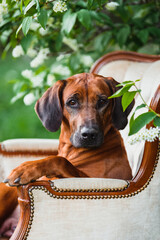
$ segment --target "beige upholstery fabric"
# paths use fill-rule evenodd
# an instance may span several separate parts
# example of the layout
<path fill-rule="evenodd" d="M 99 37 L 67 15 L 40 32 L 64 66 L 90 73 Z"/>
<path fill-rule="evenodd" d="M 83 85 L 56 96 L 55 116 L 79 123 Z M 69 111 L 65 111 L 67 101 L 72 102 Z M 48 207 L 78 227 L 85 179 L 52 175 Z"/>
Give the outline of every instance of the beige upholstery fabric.
<path fill-rule="evenodd" d="M 127 181 L 114 179 L 95 178 L 87 179 L 89 178 L 83 178 L 83 181 L 82 178 L 71 178 L 73 179 L 68 178 L 66 179 L 62 179 L 54 180 L 54 186 L 58 188 L 69 189 L 98 189 L 111 188 L 115 188 L 119 187 L 121 188 L 127 186 Z"/>
<path fill-rule="evenodd" d="M 139 239 L 144 240 L 159 240 L 160 232 L 160 196 L 159 192 L 160 186 L 159 176 L 160 172 L 160 162 L 154 176 L 148 187 L 137 195 L 128 198 L 112 199 L 100 199 L 96 200 L 90 199 L 56 199 L 51 197 L 41 190 L 33 190 L 34 198 L 34 216 L 29 235 L 28 240 L 44 239 L 48 240 L 52 239 L 65 240 L 131 240 Z M 72 179 L 68 179 L 68 183 L 70 186 L 69 181 L 75 181 Z M 83 184 L 84 179 L 81 179 L 81 184 Z M 88 179 L 88 185 L 92 179 Z"/>
<path fill-rule="evenodd" d="M 6 151 L 13 151 L 11 152 L 18 151 L 40 151 L 38 150 L 44 151 L 48 151 L 52 150 L 53 151 L 58 149 L 59 140 L 55 139 L 11 139 L 9 140 L 3 141 L 2 145 L 2 149 Z"/>
<path fill-rule="evenodd" d="M 22 163 L 28 161 L 36 160 L 44 158 L 46 156 L 25 156 L 21 155 L 17 156 L 11 156 L 13 157 L 9 156 L 4 156 L 0 155 L 0 182 L 7 178 L 8 175 L 10 174 L 11 170 L 18 166 Z"/>

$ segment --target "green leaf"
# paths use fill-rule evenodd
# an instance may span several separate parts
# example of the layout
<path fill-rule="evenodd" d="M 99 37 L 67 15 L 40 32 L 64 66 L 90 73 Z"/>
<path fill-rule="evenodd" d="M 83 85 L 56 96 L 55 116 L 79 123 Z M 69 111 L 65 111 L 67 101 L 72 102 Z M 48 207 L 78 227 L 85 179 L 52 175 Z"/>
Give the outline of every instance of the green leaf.
<path fill-rule="evenodd" d="M 12 104 L 16 102 L 18 100 L 22 98 L 26 93 L 26 91 L 22 92 L 20 92 L 14 96 L 11 100 L 11 102 Z"/>
<path fill-rule="evenodd" d="M 154 125 L 158 126 L 159 128 L 160 126 L 160 117 L 156 116 L 154 120 Z"/>
<path fill-rule="evenodd" d="M 62 41 L 63 37 L 61 32 L 60 32 L 57 37 L 55 43 L 55 47 L 56 51 L 60 51 L 60 50 L 62 46 Z"/>
<path fill-rule="evenodd" d="M 47 10 L 43 9 L 40 10 L 40 15 L 38 16 L 38 20 L 41 25 L 45 30 L 47 22 L 48 21 L 48 17 Z"/>
<path fill-rule="evenodd" d="M 25 17 L 22 22 L 22 30 L 25 36 L 26 36 L 30 28 L 32 22 L 32 18 L 30 15 L 29 17 Z"/>
<path fill-rule="evenodd" d="M 134 121 L 135 112 L 134 112 L 131 117 L 130 120 L 129 125 L 130 130 L 131 128 L 131 127 Z"/>
<path fill-rule="evenodd" d="M 146 29 L 144 29 L 140 31 L 137 36 L 138 36 L 138 37 L 141 41 L 141 42 L 145 44 L 148 40 L 149 34 L 148 30 Z"/>
<path fill-rule="evenodd" d="M 129 92 L 124 93 L 123 97 L 122 95 L 122 103 L 123 111 L 127 110 L 126 109 L 133 100 L 137 92 L 138 91 L 133 91 Z"/>
<path fill-rule="evenodd" d="M 94 0 L 88 0 L 87 3 L 88 8 L 91 9 L 94 2 Z"/>
<path fill-rule="evenodd" d="M 22 14 L 23 6 L 23 0 L 21 0 L 19 6 L 20 6 L 20 10 Z"/>
<path fill-rule="evenodd" d="M 25 7 L 28 5 L 31 0 L 23 0 Z"/>
<path fill-rule="evenodd" d="M 144 103 L 136 107 L 135 112 L 140 109 L 144 107 L 146 107 L 146 103 L 145 105 Z"/>
<path fill-rule="evenodd" d="M 27 51 L 29 48 L 31 44 L 33 37 L 33 36 L 29 34 L 25 37 L 23 37 L 23 39 L 21 41 L 21 45 L 25 53 L 27 53 Z"/>
<path fill-rule="evenodd" d="M 62 27 L 61 31 L 68 35 L 70 33 L 74 26 L 76 21 L 77 15 L 77 13 L 73 13 L 70 11 L 68 11 L 64 14 L 62 23 Z"/>
<path fill-rule="evenodd" d="M 111 26 L 114 26 L 114 24 L 111 19 L 107 14 L 100 12 L 98 13 L 102 20 L 106 23 Z"/>
<path fill-rule="evenodd" d="M 134 120 L 132 118 L 132 124 L 131 122 L 129 136 L 134 134 L 136 133 L 147 124 L 151 122 L 156 116 L 156 114 L 152 112 L 148 112 L 144 113 L 140 115 Z"/>
<path fill-rule="evenodd" d="M 117 85 L 116 86 L 116 87 L 125 86 L 127 84 L 128 84 L 132 83 L 134 86 L 134 82 L 132 81 L 125 81 Z"/>
<path fill-rule="evenodd" d="M 90 29 L 92 26 L 91 16 L 89 11 L 85 9 L 81 9 L 78 13 L 78 19 L 83 26 L 88 29 Z"/>
<path fill-rule="evenodd" d="M 134 116 L 136 111 L 144 107 L 146 107 L 146 103 L 145 105 L 144 103 L 140 105 L 136 107 L 136 108 L 130 119 L 130 122 L 129 125 L 131 129 L 131 126 L 134 120 Z"/>
<path fill-rule="evenodd" d="M 98 51 L 100 52 L 104 52 L 104 49 L 106 49 L 109 42 L 112 36 L 112 33 L 109 31 L 105 31 L 107 32 L 102 32 L 104 33 L 100 34 L 96 37 L 95 38 L 93 41 L 93 48 L 95 52 L 95 49 L 98 53 Z"/>
<path fill-rule="evenodd" d="M 114 93 L 112 96 L 108 97 L 108 99 L 119 97 L 121 96 L 129 90 L 133 84 L 128 84 L 126 85 Z"/>
<path fill-rule="evenodd" d="M 16 39 L 17 37 L 19 32 L 22 28 L 22 23 L 18 28 L 16 32 Z"/>
<path fill-rule="evenodd" d="M 36 0 L 32 0 L 26 7 L 24 11 L 24 15 L 36 4 L 35 1 Z"/>
<path fill-rule="evenodd" d="M 134 19 L 144 18 L 149 12 L 150 10 L 150 8 L 146 7 L 142 8 L 140 8 L 140 10 L 136 12 L 136 13 L 133 18 Z"/>
<path fill-rule="evenodd" d="M 126 26 L 120 29 L 117 34 L 117 40 L 118 42 L 120 47 L 124 47 L 123 46 L 126 42 L 130 34 L 130 30 L 131 32 L 130 27 L 131 26 L 127 25 Z"/>
<path fill-rule="evenodd" d="M 35 0 L 36 5 L 36 9 L 37 9 L 39 13 L 40 11 L 40 9 L 39 0 Z"/>

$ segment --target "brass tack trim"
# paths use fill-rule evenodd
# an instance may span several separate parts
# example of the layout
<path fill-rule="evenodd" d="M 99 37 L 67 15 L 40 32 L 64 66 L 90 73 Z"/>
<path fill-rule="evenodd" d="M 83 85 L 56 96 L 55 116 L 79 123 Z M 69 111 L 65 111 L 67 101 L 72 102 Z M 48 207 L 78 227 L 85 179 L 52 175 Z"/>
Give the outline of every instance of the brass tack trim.
<path fill-rule="evenodd" d="M 53 181 L 51 187 L 54 191 L 59 192 L 71 192 L 69 193 L 74 192 L 94 192 L 92 193 L 97 192 L 118 192 L 126 190 L 129 186 L 129 181 L 127 181 L 127 183 L 124 187 L 116 188 L 118 187 L 114 188 L 110 188 L 94 189 L 67 189 L 59 188 L 55 186 L 54 187 L 54 183 Z M 46 193 L 46 190 L 45 191 Z"/>

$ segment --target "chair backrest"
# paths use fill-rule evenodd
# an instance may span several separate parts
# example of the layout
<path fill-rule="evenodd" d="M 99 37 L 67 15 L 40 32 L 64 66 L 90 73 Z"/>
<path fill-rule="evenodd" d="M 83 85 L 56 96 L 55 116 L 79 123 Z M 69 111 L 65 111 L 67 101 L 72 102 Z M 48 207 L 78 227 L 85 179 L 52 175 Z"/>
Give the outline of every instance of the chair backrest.
<path fill-rule="evenodd" d="M 140 81 L 136 83 L 137 87 L 141 89 L 141 93 L 147 104 L 150 105 L 151 100 L 153 97 L 157 88 L 160 83 L 160 56 L 149 55 L 139 54 L 134 52 L 116 51 L 118 52 L 113 52 L 105 55 L 98 60 L 96 62 L 92 67 L 91 72 L 108 77 L 113 77 L 116 81 L 121 82 L 130 80 L 134 81 L 135 80 L 140 79 Z M 128 157 L 132 171 L 134 177 L 136 175 L 141 163 L 143 155 L 144 147 L 144 143 L 142 142 L 131 146 L 128 141 L 129 124 L 124 130 L 120 131 L 123 138 Z M 136 107 L 142 103 L 140 96 L 136 96 L 135 100 L 135 105 L 128 118 L 130 118 Z M 142 109 L 141 112 L 142 113 L 148 110 Z M 137 112 L 135 116 L 136 117 L 139 112 Z"/>

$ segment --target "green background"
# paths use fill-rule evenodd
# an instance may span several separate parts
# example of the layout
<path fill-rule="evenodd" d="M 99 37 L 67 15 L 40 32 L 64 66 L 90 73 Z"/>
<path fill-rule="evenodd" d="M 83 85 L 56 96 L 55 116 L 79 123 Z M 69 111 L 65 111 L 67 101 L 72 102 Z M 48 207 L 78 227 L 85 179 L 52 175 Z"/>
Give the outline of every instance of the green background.
<path fill-rule="evenodd" d="M 24 105 L 23 101 L 21 100 L 16 101 L 14 104 L 11 104 L 11 100 L 14 95 L 13 90 L 13 84 L 9 83 L 12 79 L 21 79 L 21 71 L 29 67 L 28 59 L 24 58 L 14 59 L 9 54 L 4 60 L 0 59 L 0 142 L 7 139 L 18 138 L 58 138 L 59 134 L 59 131 L 55 133 L 48 132 L 43 126 L 37 116 L 34 110 L 34 104 L 28 106 Z"/>

